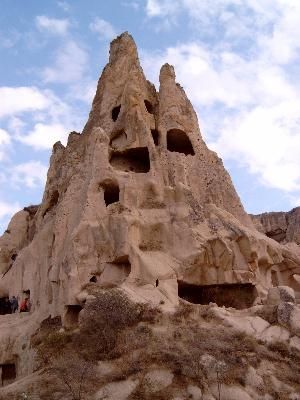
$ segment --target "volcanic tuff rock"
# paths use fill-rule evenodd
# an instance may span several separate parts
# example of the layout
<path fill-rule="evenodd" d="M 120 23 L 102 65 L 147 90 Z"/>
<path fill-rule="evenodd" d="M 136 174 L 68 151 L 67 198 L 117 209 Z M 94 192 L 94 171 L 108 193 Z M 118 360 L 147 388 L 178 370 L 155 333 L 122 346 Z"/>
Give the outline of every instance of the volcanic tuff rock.
<path fill-rule="evenodd" d="M 277 242 L 285 244 L 289 242 L 294 242 L 300 246 L 300 207 L 297 207 L 288 212 L 273 212 L 265 213 L 258 215 L 250 215 L 257 229 L 261 232 L 265 233 L 269 237 L 277 241 Z"/>
<path fill-rule="evenodd" d="M 206 146 L 201 136 L 196 114 L 182 87 L 176 82 L 174 68 L 166 63 L 161 69 L 159 91 L 146 79 L 140 65 L 135 44 L 131 36 L 125 33 L 112 42 L 109 61 L 100 78 L 88 121 L 82 133 L 70 132 L 66 148 L 59 142 L 54 145 L 43 198 L 38 208 L 25 209 L 14 216 L 5 233 L 0 239 L 0 285 L 10 296 L 30 293 L 32 305 L 31 323 L 27 322 L 22 327 L 23 333 L 29 335 L 35 325 L 49 316 L 62 316 L 65 325 L 73 323 L 88 294 L 86 286 L 91 284 L 100 286 L 119 285 L 134 298 L 170 307 L 178 303 L 178 295 L 195 302 L 207 302 L 215 300 L 206 288 L 223 290 L 226 298 L 235 292 L 235 306 L 239 307 L 239 297 L 244 306 L 263 300 L 272 284 L 291 286 L 299 297 L 300 289 L 300 252 L 295 248 L 282 245 L 258 232 L 244 209 L 220 158 Z M 19 359 L 18 376 L 31 372 L 29 352 L 20 354 L 20 328 L 0 331 L 0 363 L 18 353 Z M 8 333 L 11 346 L 6 346 Z"/>

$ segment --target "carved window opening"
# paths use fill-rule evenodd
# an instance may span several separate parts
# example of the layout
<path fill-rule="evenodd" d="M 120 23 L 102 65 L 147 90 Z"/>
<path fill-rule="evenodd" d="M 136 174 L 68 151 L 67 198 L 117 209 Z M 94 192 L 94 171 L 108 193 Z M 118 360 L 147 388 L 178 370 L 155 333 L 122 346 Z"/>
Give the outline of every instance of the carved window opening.
<path fill-rule="evenodd" d="M 146 108 L 148 112 L 148 113 L 153 114 L 154 110 L 153 112 L 153 105 L 149 102 L 151 101 L 145 100 L 144 99 L 144 103 Z"/>
<path fill-rule="evenodd" d="M 66 308 L 66 310 L 64 318 L 64 326 L 68 329 L 72 329 L 77 327 L 79 322 L 79 314 L 82 309 L 83 308 L 79 305 L 67 305 Z"/>
<path fill-rule="evenodd" d="M 9 300 L 9 296 L 0 298 L 0 315 L 10 314 L 12 313 L 11 304 Z"/>
<path fill-rule="evenodd" d="M 155 285 L 157 288 L 159 284 L 159 280 L 157 278 L 156 281 Z"/>
<path fill-rule="evenodd" d="M 157 146 L 159 145 L 159 132 L 155 129 L 153 130 L 151 130 L 151 132 L 154 144 Z"/>
<path fill-rule="evenodd" d="M 114 107 L 112 111 L 112 120 L 115 122 L 117 119 L 119 115 L 121 109 L 121 105 L 117 105 L 119 106 Z"/>
<path fill-rule="evenodd" d="M 186 133 L 183 131 L 179 129 L 172 129 L 167 132 L 167 149 L 172 152 L 176 152 L 185 154 L 186 155 L 193 155 L 195 154 L 190 140 Z"/>
<path fill-rule="evenodd" d="M 220 307 L 224 306 L 239 309 L 244 309 L 252 306 L 257 296 L 257 292 L 255 286 L 249 283 L 243 284 L 228 284 L 206 285 L 201 285 L 189 284 L 178 280 L 178 296 L 183 299 L 191 303 L 198 304 L 209 304 L 210 302 L 215 303 Z"/>
<path fill-rule="evenodd" d="M 9 363 L 5 364 L 0 364 L 1 380 L 1 386 L 4 386 L 9 384 L 15 381 L 16 379 L 17 374 L 16 373 L 16 367 L 15 363 Z"/>
<path fill-rule="evenodd" d="M 109 205 L 119 201 L 119 197 L 120 191 L 118 183 L 110 180 L 102 183 L 101 184 L 102 189 L 103 187 L 104 193 L 104 199 L 106 206 L 110 206 Z"/>
<path fill-rule="evenodd" d="M 89 281 L 89 282 L 93 283 L 97 283 L 97 277 L 96 276 L 92 276 Z"/>
<path fill-rule="evenodd" d="M 149 172 L 150 168 L 150 163 L 149 152 L 147 147 L 140 147 L 138 148 L 134 148 L 123 151 L 114 151 L 111 156 L 110 163 L 115 169 L 127 172 L 144 173 Z"/>

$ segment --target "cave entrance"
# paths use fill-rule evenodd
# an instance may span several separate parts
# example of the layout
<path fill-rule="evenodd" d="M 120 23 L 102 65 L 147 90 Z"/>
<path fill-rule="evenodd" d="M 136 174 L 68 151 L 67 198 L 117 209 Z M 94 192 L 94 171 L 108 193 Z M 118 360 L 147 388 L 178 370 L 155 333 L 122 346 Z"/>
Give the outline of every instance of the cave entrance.
<path fill-rule="evenodd" d="M 148 113 L 152 114 L 154 113 L 153 108 L 153 106 L 149 100 L 144 100 L 144 102 L 146 109 Z"/>
<path fill-rule="evenodd" d="M 138 148 L 134 148 L 128 149 L 124 151 L 114 151 L 111 156 L 110 163 L 115 169 L 127 172 L 144 173 L 149 172 L 150 168 L 150 163 L 149 152 L 147 147 L 140 147 Z"/>
<path fill-rule="evenodd" d="M 108 180 L 101 183 L 101 187 L 103 188 L 104 192 L 104 199 L 106 206 L 107 206 L 114 203 L 119 201 L 119 197 L 120 191 L 119 186 L 117 182 L 110 180 Z"/>
<path fill-rule="evenodd" d="M 215 303 L 219 306 L 232 307 L 238 309 L 244 309 L 252 306 L 257 296 L 257 292 L 255 286 L 250 283 L 240 284 L 227 284 L 205 285 L 201 285 L 189 284 L 178 280 L 178 296 L 183 299 L 191 303 L 198 304 L 209 304 L 210 302 Z"/>
<path fill-rule="evenodd" d="M 195 154 L 190 140 L 186 133 L 183 131 L 179 129 L 172 129 L 167 132 L 167 149 L 172 152 L 176 152 L 185 154 L 186 155 L 193 155 Z"/>
<path fill-rule="evenodd" d="M 67 305 L 66 307 L 66 311 L 64 317 L 64 327 L 68 329 L 73 329 L 77 327 L 79 322 L 79 314 L 82 309 L 83 308 L 79 305 Z"/>
<path fill-rule="evenodd" d="M 115 122 L 117 119 L 119 115 L 121 109 L 121 105 L 119 105 L 115 107 L 112 110 L 112 120 Z"/>
<path fill-rule="evenodd" d="M 0 315 L 10 314 L 12 313 L 11 304 L 9 300 L 9 297 L 4 297 L 0 298 Z"/>
<path fill-rule="evenodd" d="M 156 129 L 152 129 L 154 130 L 151 130 L 151 132 L 154 144 L 156 145 L 154 146 L 158 146 L 159 144 L 159 133 Z"/>
<path fill-rule="evenodd" d="M 15 363 L 8 363 L 4 364 L 0 364 L 1 382 L 1 386 L 4 386 L 9 384 L 15 381 L 16 377 L 16 367 Z"/>

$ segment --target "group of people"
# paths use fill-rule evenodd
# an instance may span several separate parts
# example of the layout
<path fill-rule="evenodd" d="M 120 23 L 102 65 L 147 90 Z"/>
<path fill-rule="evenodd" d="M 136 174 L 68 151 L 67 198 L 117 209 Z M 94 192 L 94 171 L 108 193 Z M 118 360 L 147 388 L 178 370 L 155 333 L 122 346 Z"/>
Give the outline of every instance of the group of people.
<path fill-rule="evenodd" d="M 5 297 L 2 301 L 0 307 L 0 314 L 12 314 L 18 312 L 30 312 L 31 308 L 31 303 L 29 297 L 25 297 L 22 301 L 19 307 L 19 301 L 17 297 L 13 296 L 9 299 L 9 297 Z"/>

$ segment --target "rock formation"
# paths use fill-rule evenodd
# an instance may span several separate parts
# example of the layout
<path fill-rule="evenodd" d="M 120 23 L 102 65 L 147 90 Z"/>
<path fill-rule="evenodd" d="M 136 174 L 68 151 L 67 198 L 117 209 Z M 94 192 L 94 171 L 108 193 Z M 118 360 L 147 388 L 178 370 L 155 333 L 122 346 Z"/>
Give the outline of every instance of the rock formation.
<path fill-rule="evenodd" d="M 294 242 L 300 246 L 300 207 L 297 207 L 288 212 L 275 212 L 265 213 L 258 215 L 251 215 L 252 219 L 257 229 L 261 232 L 265 233 L 269 237 L 275 240 L 280 243 L 285 244 L 290 242 Z"/>
<path fill-rule="evenodd" d="M 124 33 L 111 43 L 109 61 L 100 78 L 88 121 L 82 133 L 70 132 L 66 148 L 59 142 L 54 145 L 42 203 L 37 207 L 28 207 L 15 215 L 0 240 L 0 286 L 5 293 L 22 297 L 30 295 L 32 314 L 23 316 L 21 326 L 14 315 L 7 316 L 6 324 L 0 331 L 0 365 L 18 356 L 18 376 L 24 376 L 32 370 L 32 350 L 22 351 L 25 342 L 44 318 L 61 316 L 65 326 L 75 323 L 88 295 L 86 287 L 91 284 L 104 287 L 115 285 L 123 288 L 133 298 L 157 304 L 163 303 L 165 308 L 177 305 L 179 296 L 195 303 L 216 302 L 221 305 L 245 308 L 265 300 L 269 287 L 281 285 L 291 286 L 300 296 L 300 252 L 298 246 L 285 246 L 264 235 L 279 228 L 285 230 L 286 240 L 298 240 L 299 225 L 290 231 L 285 216 L 283 229 L 281 219 L 266 223 L 263 216 L 257 217 L 265 228 L 258 232 L 245 211 L 220 158 L 206 146 L 201 136 L 196 114 L 182 87 L 176 82 L 174 68 L 166 63 L 161 69 L 159 93 L 146 79 L 140 65 L 135 44 L 130 34 Z"/>

